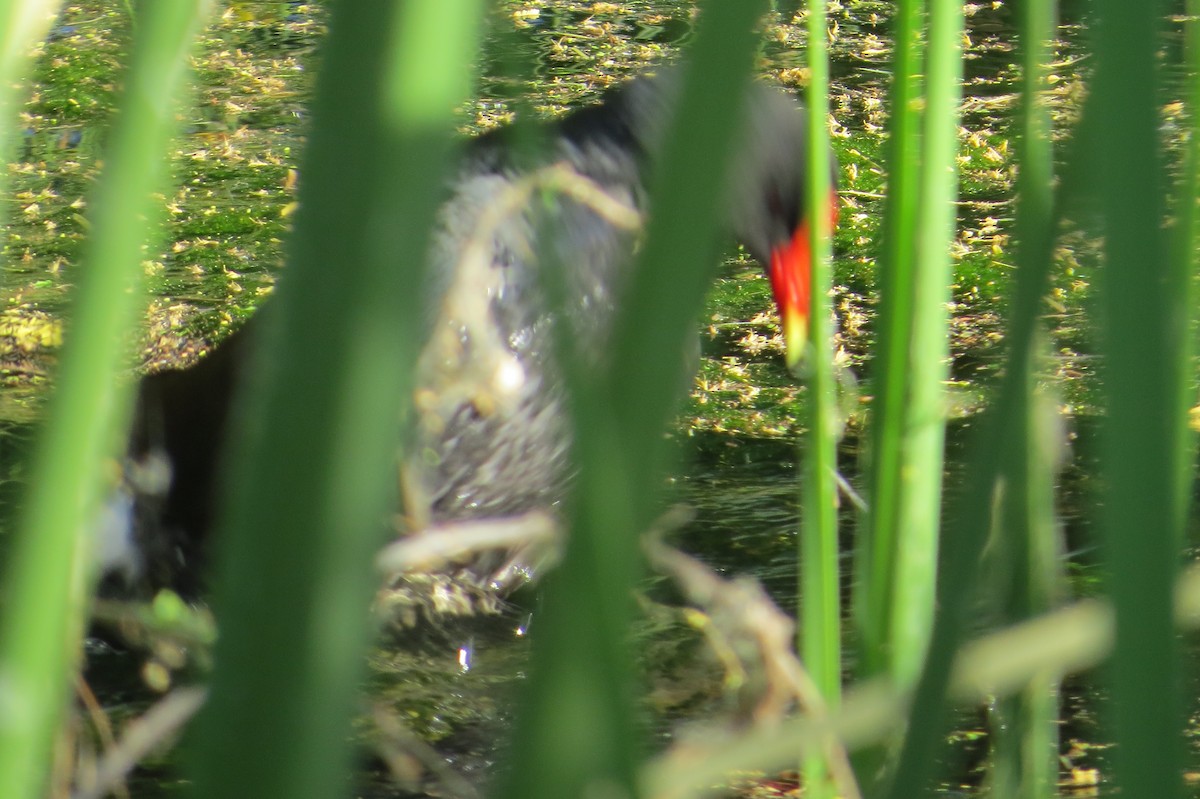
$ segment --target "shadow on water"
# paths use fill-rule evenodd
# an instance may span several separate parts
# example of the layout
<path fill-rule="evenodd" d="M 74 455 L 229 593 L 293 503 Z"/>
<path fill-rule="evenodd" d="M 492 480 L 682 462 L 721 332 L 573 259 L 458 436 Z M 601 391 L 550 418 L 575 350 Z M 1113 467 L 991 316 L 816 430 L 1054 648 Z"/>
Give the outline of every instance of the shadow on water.
<path fill-rule="evenodd" d="M 693 510 L 693 519 L 670 536 L 672 544 L 697 557 L 723 576 L 750 576 L 761 582 L 779 608 L 795 607 L 798 498 L 795 441 L 696 433 L 682 439 L 690 464 L 671 482 L 670 499 Z M 372 660 L 373 684 L 387 701 L 434 738 L 452 761 L 473 773 L 485 773 L 503 759 L 501 750 L 513 709 L 512 694 L 527 663 L 527 641 L 512 634 L 536 604 L 536 591 L 501 617 L 458 637 L 449 636 L 416 653 L 382 649 Z M 642 603 L 645 615 L 635 633 L 647 685 L 643 708 L 651 747 L 666 746 L 679 726 L 695 720 L 738 715 L 740 698 L 729 686 L 730 674 L 705 637 L 704 624 L 682 606 L 672 581 L 651 574 L 643 584 Z M 1096 543 L 1089 507 L 1095 507 L 1096 419 L 1079 419 L 1074 426 L 1068 458 L 1061 476 L 1059 512 L 1073 595 L 1094 594 L 1098 581 Z M 1063 690 L 1061 724 L 1063 788 L 1077 788 L 1097 797 L 1108 794 L 1089 782 L 1111 772 L 1104 723 L 1104 696 L 1097 672 L 1068 677 Z M 985 707 L 959 710 L 945 756 L 943 792 L 949 795 L 974 795 L 985 775 L 988 753 Z M 963 472 L 963 457 L 970 447 L 972 419 L 953 424 L 946 443 L 948 484 Z M 859 441 L 849 436 L 840 447 L 842 475 L 852 484 L 858 484 Z M 843 586 L 852 584 L 853 515 L 848 509 L 843 516 Z M 457 668 L 455 640 L 472 644 L 474 668 L 468 673 Z M 981 608 L 975 623 L 976 634 L 987 630 L 986 614 Z M 847 653 L 848 669 L 852 669 L 853 652 Z M 1200 709 L 1192 698 L 1192 713 Z"/>
<path fill-rule="evenodd" d="M 385 632 L 369 658 L 368 698 L 355 735 L 363 743 L 360 796 L 432 796 L 442 781 L 428 775 L 431 764 L 443 763 L 471 784 L 485 783 L 502 762 L 515 708 L 515 697 L 529 663 L 528 631 L 536 634 L 538 592 L 531 588 L 502 606 L 498 615 L 462 619 L 433 627 Z M 672 544 L 697 557 L 723 576 L 749 575 L 759 581 L 781 609 L 795 607 L 798 498 L 795 441 L 695 432 L 680 438 L 688 463 L 667 491 L 670 500 L 692 509 L 692 519 L 669 537 Z M 737 691 L 730 691 L 727 667 L 715 655 L 694 613 L 685 610 L 671 581 L 650 574 L 642 587 L 643 618 L 635 632 L 648 689 L 642 701 L 650 746 L 665 747 L 680 724 L 739 712 Z M 1059 493 L 1068 570 L 1076 596 L 1094 592 L 1099 579 L 1091 515 L 1099 500 L 1094 464 L 1098 426 L 1096 419 L 1076 419 Z M 116 726 L 139 715 L 160 696 L 147 687 L 147 671 L 161 661 L 161 655 L 106 633 L 86 642 L 87 681 Z M 1069 780 L 1110 773 L 1103 721 L 1104 697 L 1093 674 L 1071 676 L 1064 688 L 1062 722 L 1064 773 Z M 987 763 L 984 709 L 965 709 L 958 714 L 946 765 L 950 793 L 977 788 Z M 0 491 L 8 522 L 35 426 L 10 423 L 0 433 L 0 456 L 4 468 Z M 131 785 L 139 796 L 166 796 L 176 789 L 178 777 L 171 754 L 142 764 Z M 947 484 L 954 485 L 973 430 L 969 419 L 951 426 L 947 447 Z M 839 447 L 842 475 L 857 486 L 860 441 L 848 436 Z M 852 584 L 853 512 L 843 512 L 843 586 Z M 174 677 L 184 683 L 203 674 L 191 665 Z M 1191 714 L 1198 712 L 1193 689 Z M 987 627 L 981 616 L 977 632 Z"/>

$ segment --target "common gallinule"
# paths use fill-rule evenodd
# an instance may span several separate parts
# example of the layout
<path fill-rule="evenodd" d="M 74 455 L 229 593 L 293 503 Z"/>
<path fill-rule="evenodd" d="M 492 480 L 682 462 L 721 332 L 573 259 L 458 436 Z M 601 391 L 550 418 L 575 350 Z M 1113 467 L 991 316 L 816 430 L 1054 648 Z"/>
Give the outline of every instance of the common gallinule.
<path fill-rule="evenodd" d="M 635 79 L 608 92 L 600 104 L 579 109 L 542 130 L 536 155 L 513 146 L 503 129 L 469 142 L 442 209 L 432 249 L 426 344 L 419 368 L 414 420 L 403 466 L 407 515 L 416 529 L 447 522 L 510 517 L 560 503 L 571 479 L 570 441 L 563 410 L 563 389 L 553 364 L 550 318 L 537 273 L 539 261 L 560 267 L 568 312 L 584 358 L 601 359 L 632 257 L 645 190 L 678 90 L 679 78 L 670 68 L 655 76 Z M 122 551 L 126 569 L 155 585 L 169 584 L 188 592 L 197 590 L 199 550 L 214 516 L 220 450 L 240 365 L 255 336 L 253 320 L 195 366 L 148 375 L 140 384 L 128 461 L 142 472 L 109 507 L 107 537 L 137 544 Z M 781 316 L 790 362 L 802 349 L 809 310 L 810 278 L 804 193 L 804 109 L 781 91 L 756 83 L 748 93 L 729 186 L 726 219 L 729 230 L 768 271 Z M 834 200 L 823 212 L 837 214 Z"/>

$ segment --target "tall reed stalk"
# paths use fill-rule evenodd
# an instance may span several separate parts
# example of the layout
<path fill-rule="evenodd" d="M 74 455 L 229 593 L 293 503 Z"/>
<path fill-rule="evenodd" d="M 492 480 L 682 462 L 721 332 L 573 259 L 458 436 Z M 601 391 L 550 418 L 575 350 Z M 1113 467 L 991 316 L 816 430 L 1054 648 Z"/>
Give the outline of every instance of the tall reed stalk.
<path fill-rule="evenodd" d="M 1200 213 L 1197 201 L 1200 196 L 1200 0 L 1189 0 L 1187 7 L 1189 21 L 1185 30 L 1184 73 L 1186 77 L 1183 88 L 1187 104 L 1188 138 L 1183 155 L 1183 167 L 1174 198 L 1175 235 L 1172 240 L 1170 281 L 1173 287 L 1182 292 L 1177 301 L 1185 313 L 1174 320 L 1181 352 L 1172 366 L 1179 413 L 1185 416 L 1196 403 L 1196 388 L 1198 377 L 1195 359 L 1197 326 L 1195 277 L 1200 273 Z M 1196 436 L 1185 430 L 1176 440 L 1174 472 L 1179 483 L 1173 495 L 1180 504 L 1175 510 L 1175 529 L 1182 533 L 1188 529 L 1188 516 L 1194 505 L 1191 499 L 1191 487 L 1195 481 Z"/>
<path fill-rule="evenodd" d="M 1117 649 L 1109 671 L 1117 785 L 1130 796 L 1181 797 L 1182 753 L 1179 644 L 1172 630 L 1171 607 L 1183 536 L 1180 510 L 1187 506 L 1179 473 L 1187 430 L 1177 375 L 1192 372 L 1187 343 L 1192 309 L 1186 306 L 1192 274 L 1187 265 L 1172 267 L 1164 221 L 1166 184 L 1159 141 L 1160 70 L 1157 57 L 1166 4 L 1152 1 L 1133 5 L 1119 0 L 1097 0 L 1095 110 L 1097 120 L 1089 161 L 1099 169 L 1100 206 L 1104 224 L 1104 269 L 1101 300 L 1106 416 L 1101 440 L 1106 496 L 1101 522 L 1108 566 L 1108 588 L 1116 609 Z"/>
<path fill-rule="evenodd" d="M 651 185 L 650 219 L 644 243 L 619 306 L 610 365 L 597 378 L 575 373 L 571 379 L 575 450 L 580 465 L 564 562 L 548 579 L 534 652 L 533 670 L 516 733 L 512 763 L 498 795 L 505 797 L 557 797 L 602 794 L 637 795 L 636 771 L 641 747 L 635 732 L 630 628 L 639 536 L 650 528 L 668 453 L 661 436 L 674 407 L 674 396 L 685 377 L 682 358 L 711 275 L 696 266 L 711 261 L 716 246 L 715 231 L 725 173 L 723 157 L 737 130 L 740 115 L 724 112 L 735 105 L 750 74 L 755 42 L 751 29 L 766 3 L 716 1 L 703 3 L 679 101 Z"/>
<path fill-rule="evenodd" d="M 1098 71 L 1068 163 L 1057 210 L 1077 207 L 1084 188 L 1098 173 L 1106 222 L 1105 339 L 1108 356 L 1104 375 L 1109 401 L 1104 461 L 1109 483 L 1106 519 L 1112 594 L 1117 607 L 1117 651 L 1112 668 L 1119 781 L 1135 795 L 1177 795 L 1179 779 L 1178 732 L 1171 708 L 1177 707 L 1177 670 L 1168 609 L 1179 543 L 1178 524 L 1185 501 L 1176 493 L 1187 481 L 1178 473 L 1187 459 L 1177 456 L 1185 442 L 1179 370 L 1191 368 L 1185 352 L 1188 285 L 1180 280 L 1187 268 L 1166 269 L 1162 230 L 1161 171 L 1155 126 L 1157 17 L 1154 10 L 1114 2 L 1098 5 Z M 941 588 L 944 612 L 939 616 L 927 666 L 915 698 L 912 722 L 890 795 L 910 796 L 924 785 L 941 718 L 940 705 L 955 644 L 970 597 L 997 477 L 1020 458 L 1027 439 L 1010 431 L 1031 429 L 1030 366 L 1035 350 L 1036 316 L 1047 285 L 1054 225 L 1025 214 L 1021 262 L 1011 314 L 1008 364 L 995 405 L 971 463 L 965 492 L 955 501 Z M 1030 184 L 1033 175 L 1046 173 L 1044 155 L 1032 154 L 1023 202 L 1032 211 L 1044 190 Z M 1037 774 L 1038 766 L 1031 761 L 1027 775 Z"/>
<path fill-rule="evenodd" d="M 450 163 L 455 108 L 468 96 L 482 10 L 474 0 L 437 0 L 399 4 L 388 0 L 358 0 L 334 5 L 313 107 L 313 125 L 303 163 L 301 206 L 288 250 L 289 271 L 251 376 L 233 442 L 232 472 L 214 603 L 222 623 L 210 700 L 197 726 L 192 771 L 199 795 L 211 797 L 327 797 L 342 794 L 350 760 L 349 734 L 369 631 L 368 603 L 377 583 L 370 564 L 396 500 L 396 445 L 403 402 L 411 395 L 411 376 L 420 340 L 422 270 L 444 175 Z"/>
<path fill-rule="evenodd" d="M 912 666 L 902 666 L 894 645 L 894 630 L 900 608 L 893 600 L 913 578 L 900 572 L 900 549 L 904 544 L 902 504 L 907 490 L 904 476 L 906 428 L 904 414 L 911 388 L 907 357 L 916 310 L 912 288 L 915 284 L 914 240 L 919 202 L 922 78 L 924 0 L 900 0 L 895 6 L 892 78 L 889 100 L 888 178 L 879 261 L 878 333 L 872 367 L 872 401 L 870 441 L 866 459 L 870 501 L 857 541 L 854 592 L 854 615 L 860 638 L 860 672 L 864 677 L 886 672 L 903 684 Z"/>
<path fill-rule="evenodd" d="M 923 38 L 918 23 L 923 17 L 924 3 L 911 0 L 897 4 L 891 101 L 892 117 L 889 142 L 889 192 L 885 215 L 880 284 L 881 304 L 868 470 L 870 479 L 869 508 L 859 549 L 856 617 L 863 635 L 863 672 L 888 674 L 901 686 L 912 686 L 922 667 L 931 631 L 937 573 L 948 348 L 946 307 L 952 275 L 948 247 L 953 234 L 959 98 L 961 13 L 944 4 L 930 3 L 928 32 Z M 917 111 L 924 72 L 924 112 Z"/>
<path fill-rule="evenodd" d="M 143 248 L 150 243 L 146 221 L 158 217 L 153 193 L 164 188 L 166 147 L 176 127 L 176 99 L 185 93 L 189 50 L 208 3 L 201 0 L 143 5 L 117 118 L 106 154 L 106 169 L 89 204 L 92 232 L 87 243 L 46 426 L 41 436 L 10 562 L 6 564 L 4 613 L 0 628 L 0 795 L 19 799 L 43 796 L 53 757 L 53 746 L 78 662 L 91 582 L 91 538 L 99 519 L 105 462 L 117 451 L 118 432 L 126 418 L 126 383 L 120 376 L 128 356 L 125 346 L 141 306 L 141 268 Z"/>
<path fill-rule="evenodd" d="M 12 152 L 13 135 L 18 129 L 14 116 L 16 106 L 23 98 L 26 76 L 30 67 L 31 56 L 36 45 L 45 39 L 60 4 L 54 0 L 0 0 L 0 161 L 7 164 Z M 7 170 L 0 170 L 0 196 L 7 191 Z M 0 209 L 0 225 L 7 222 L 6 213 Z"/>
<path fill-rule="evenodd" d="M 823 167 L 829 157 L 828 112 L 828 35 L 825 0 L 810 0 L 808 7 L 808 43 L 806 57 L 809 69 L 807 145 L 808 179 L 805 202 L 811 227 L 812 283 L 811 300 L 807 430 L 801 439 L 805 466 L 802 479 L 802 512 L 800 542 L 800 652 L 827 708 L 836 708 L 840 698 L 842 665 L 836 443 L 840 425 L 834 385 L 830 293 L 832 283 L 829 204 L 831 193 L 829 171 Z M 823 758 L 810 758 L 805 769 L 805 794 L 815 798 L 834 796 L 834 786 L 829 782 Z"/>
<path fill-rule="evenodd" d="M 906 366 L 910 379 L 903 420 L 904 438 L 900 479 L 907 481 L 898 512 L 901 518 L 892 595 L 892 619 L 889 634 L 894 675 L 901 685 L 911 684 L 923 663 L 929 639 L 937 578 L 946 405 L 945 383 L 949 361 L 948 305 L 953 274 L 949 248 L 956 230 L 957 162 L 962 73 L 963 10 L 958 0 L 932 0 L 929 7 L 928 51 L 926 65 L 926 103 L 921 136 L 921 166 L 917 180 L 919 200 L 913 246 L 912 325 Z"/>
<path fill-rule="evenodd" d="M 871 445 L 868 455 L 869 507 L 858 546 L 854 613 L 862 636 L 861 671 L 867 675 L 885 673 L 903 690 L 913 686 L 923 667 L 932 628 L 937 583 L 948 353 L 947 306 L 953 270 L 948 248 L 954 233 L 958 120 L 961 74 L 962 8 L 955 2 L 908 0 L 897 4 L 889 144 L 889 182 L 880 261 L 880 327 L 874 371 Z M 864 761 L 860 766 L 873 772 L 879 764 Z M 924 35 L 919 23 L 928 16 Z"/>
<path fill-rule="evenodd" d="M 1049 389 L 1041 385 L 1036 367 L 1043 361 L 1044 333 L 1038 324 L 1038 333 L 1026 342 L 1031 349 L 1010 363 L 1021 389 L 1015 391 L 1006 429 L 1010 431 L 1001 466 L 1000 511 L 993 523 L 989 549 L 990 599 L 1003 621 L 1011 624 L 1050 610 L 1062 596 L 1062 552 L 1054 513 L 1056 468 L 1066 444 L 1056 417 L 1058 412 Z M 1022 273 L 1047 272 L 1050 264 L 1030 262 L 1051 257 L 1057 221 L 1053 202 L 1053 157 L 1049 108 L 1045 96 L 1056 19 L 1055 4 L 1050 0 L 1031 0 L 1020 8 L 1021 98 L 1017 155 L 1020 166 L 1017 183 L 1016 262 Z M 1035 799 L 1054 795 L 1058 771 L 1058 684 L 1062 674 L 1050 671 L 1038 674 L 1017 696 L 996 699 L 991 708 L 992 760 L 988 788 L 997 795 Z"/>

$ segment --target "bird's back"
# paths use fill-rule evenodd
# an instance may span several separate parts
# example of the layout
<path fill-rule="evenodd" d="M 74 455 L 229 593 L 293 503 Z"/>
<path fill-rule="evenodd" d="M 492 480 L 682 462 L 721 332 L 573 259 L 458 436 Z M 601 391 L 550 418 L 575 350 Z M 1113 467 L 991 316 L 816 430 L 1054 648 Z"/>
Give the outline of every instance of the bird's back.
<path fill-rule="evenodd" d="M 431 255 L 433 312 L 418 372 L 414 425 L 405 464 L 407 510 L 417 526 L 462 520 L 511 516 L 538 508 L 553 508 L 562 500 L 571 477 L 569 428 L 566 418 L 563 378 L 555 364 L 560 348 L 590 364 L 599 365 L 636 240 L 642 194 L 636 152 L 607 148 L 604 141 L 578 142 L 556 135 L 537 158 L 521 164 L 499 143 L 486 138 L 474 145 L 454 183 L 451 198 L 442 209 Z M 556 341 L 555 319 L 563 319 L 562 340 Z"/>

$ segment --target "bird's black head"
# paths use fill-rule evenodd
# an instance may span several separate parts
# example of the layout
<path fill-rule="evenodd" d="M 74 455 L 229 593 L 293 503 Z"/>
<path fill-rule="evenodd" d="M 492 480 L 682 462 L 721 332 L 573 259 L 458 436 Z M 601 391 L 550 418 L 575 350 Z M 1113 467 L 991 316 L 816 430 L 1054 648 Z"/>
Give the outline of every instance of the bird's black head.
<path fill-rule="evenodd" d="M 809 215 L 804 201 L 808 164 L 806 148 L 807 113 L 801 104 L 780 89 L 756 81 L 745 92 L 739 116 L 742 122 L 736 138 L 727 182 L 725 218 L 729 231 L 764 267 L 770 279 L 781 317 L 790 366 L 799 362 L 804 346 L 811 301 L 811 259 L 809 251 Z M 561 123 L 563 138 L 582 148 L 617 145 L 611 149 L 633 154 L 636 168 L 643 172 L 661 148 L 672 111 L 677 105 L 683 75 L 677 67 L 666 67 L 653 76 L 638 78 L 609 91 L 600 105 L 573 114 Z M 832 190 L 829 205 L 818 210 L 836 219 L 836 197 Z M 831 152 L 828 159 L 832 188 L 836 190 L 836 160 Z"/>

